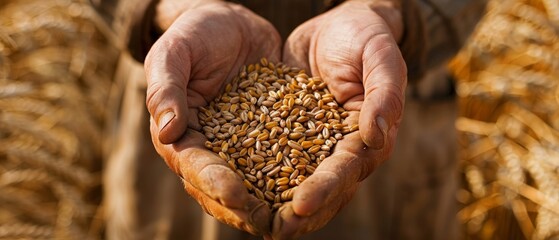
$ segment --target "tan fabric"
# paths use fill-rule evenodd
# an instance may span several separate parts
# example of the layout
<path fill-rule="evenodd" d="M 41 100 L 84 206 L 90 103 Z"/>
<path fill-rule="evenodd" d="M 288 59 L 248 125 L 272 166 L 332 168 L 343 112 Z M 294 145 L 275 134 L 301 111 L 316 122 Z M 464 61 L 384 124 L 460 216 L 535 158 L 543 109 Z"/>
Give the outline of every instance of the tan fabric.
<path fill-rule="evenodd" d="M 461 1 L 437 0 L 432 2 L 418 1 L 427 31 L 428 72 L 419 84 L 410 85 L 403 121 L 393 157 L 362 183 L 358 193 L 348 206 L 330 223 L 323 229 L 303 239 L 456 239 L 458 226 L 454 218 L 457 209 L 454 200 L 456 185 L 455 137 L 454 132 L 455 104 L 452 92 L 452 84 L 447 75 L 446 62 L 459 47 L 481 14 L 484 4 L 480 1 Z M 151 144 L 148 129 L 148 115 L 145 109 L 145 88 L 142 65 L 134 63 L 129 55 L 124 55 L 119 65 L 121 70 L 116 77 L 121 81 L 123 96 L 120 107 L 120 117 L 114 119 L 114 123 L 118 125 L 116 138 L 118 143 L 108 160 L 105 178 L 106 193 L 107 239 L 250 239 L 250 236 L 216 222 L 201 211 L 197 204 L 184 192 L 179 181 L 157 156 Z M 322 10 L 322 1 L 287 0 L 283 1 L 247 1 L 241 2 L 277 24 L 284 39 L 296 25 Z"/>

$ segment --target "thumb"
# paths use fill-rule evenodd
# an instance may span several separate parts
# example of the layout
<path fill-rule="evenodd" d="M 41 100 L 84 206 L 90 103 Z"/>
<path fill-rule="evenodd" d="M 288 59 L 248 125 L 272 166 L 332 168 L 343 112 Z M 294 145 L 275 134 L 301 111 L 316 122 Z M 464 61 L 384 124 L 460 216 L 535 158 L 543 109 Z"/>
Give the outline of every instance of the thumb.
<path fill-rule="evenodd" d="M 394 127 L 398 128 L 402 115 L 404 105 L 405 91 L 407 82 L 406 71 L 406 67 L 396 43 L 393 39 L 386 38 L 374 43 L 375 48 L 371 42 L 366 46 L 363 54 L 364 76 L 363 80 L 365 97 L 362 107 L 359 120 L 359 127 L 363 141 L 370 147 L 374 149 L 384 149 L 386 145 L 391 143 L 394 139 L 388 139 L 393 135 L 389 134 Z M 385 38 L 386 35 L 379 35 Z"/>
<path fill-rule="evenodd" d="M 152 134 L 157 135 L 160 142 L 164 144 L 169 144 L 174 142 L 180 138 L 186 130 L 188 122 L 187 84 L 189 80 L 191 65 L 189 48 L 183 43 L 169 39 L 165 39 L 165 35 L 154 44 L 154 45 L 146 57 L 145 66 L 147 81 L 147 93 L 146 104 L 149 111 L 157 126 Z"/>

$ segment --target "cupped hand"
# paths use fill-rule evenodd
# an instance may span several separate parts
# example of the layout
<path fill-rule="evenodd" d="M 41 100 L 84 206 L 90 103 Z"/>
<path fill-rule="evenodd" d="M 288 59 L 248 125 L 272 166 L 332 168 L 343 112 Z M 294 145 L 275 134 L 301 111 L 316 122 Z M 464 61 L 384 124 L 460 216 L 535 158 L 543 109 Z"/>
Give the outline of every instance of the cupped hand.
<path fill-rule="evenodd" d="M 404 93 L 407 81 L 405 64 L 397 44 L 402 35 L 402 19 L 399 8 L 394 1 L 380 0 L 371 1 L 348 1 L 329 11 L 308 21 L 296 29 L 289 37 L 284 48 L 283 59 L 288 65 L 301 66 L 311 70 L 312 76 L 319 76 L 325 80 L 336 99 L 347 110 L 352 112 L 345 122 L 359 124 L 359 131 L 346 135 L 336 146 L 332 155 L 323 161 L 312 175 L 298 187 L 291 202 L 281 207 L 274 218 L 272 235 L 274 239 L 291 239 L 319 229 L 326 225 L 353 196 L 360 182 L 366 178 L 377 166 L 388 158 L 392 150 L 402 115 L 404 102 Z"/>
<path fill-rule="evenodd" d="M 256 62 L 263 56 L 267 56 L 273 61 L 279 61 L 281 41 L 278 33 L 271 24 L 240 5 L 218 1 L 207 1 L 203 3 L 173 11 L 163 11 L 159 13 L 160 27 L 165 31 L 152 47 L 146 58 L 145 67 L 148 83 L 146 104 L 151 116 L 150 129 L 154 146 L 172 170 L 183 179 L 186 191 L 201 205 L 204 210 L 222 222 L 257 235 L 261 235 L 269 232 L 271 212 L 261 201 L 250 195 L 238 176 L 217 155 L 204 148 L 205 136 L 199 132 L 201 128 L 198 119 L 198 107 L 205 106 L 217 96 L 228 80 L 238 73 L 241 66 L 249 62 Z M 170 1 L 177 5 L 182 1 Z M 165 18 L 166 13 L 175 15 Z"/>

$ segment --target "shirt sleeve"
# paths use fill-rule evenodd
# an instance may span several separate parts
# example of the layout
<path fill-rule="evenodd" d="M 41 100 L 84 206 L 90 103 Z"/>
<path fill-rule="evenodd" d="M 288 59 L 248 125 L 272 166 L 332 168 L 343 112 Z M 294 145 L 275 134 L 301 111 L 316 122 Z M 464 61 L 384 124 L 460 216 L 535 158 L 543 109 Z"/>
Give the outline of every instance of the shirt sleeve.
<path fill-rule="evenodd" d="M 160 1 L 156 0 L 99 0 L 97 1 L 92 1 L 94 5 L 100 14 L 112 28 L 116 35 L 118 40 L 116 43 L 121 50 L 129 52 L 133 58 L 142 63 L 150 48 L 157 39 L 159 35 L 154 25 L 155 5 Z"/>

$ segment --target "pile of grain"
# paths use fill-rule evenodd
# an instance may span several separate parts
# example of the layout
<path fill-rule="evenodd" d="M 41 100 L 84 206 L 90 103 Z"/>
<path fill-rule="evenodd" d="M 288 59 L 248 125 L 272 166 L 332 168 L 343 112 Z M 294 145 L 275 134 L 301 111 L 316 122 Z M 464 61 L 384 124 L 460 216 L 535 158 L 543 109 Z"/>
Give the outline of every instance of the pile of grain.
<path fill-rule="evenodd" d="M 310 77 L 302 70 L 280 64 L 274 64 L 264 58 L 258 63 L 244 66 L 238 75 L 225 88 L 224 93 L 220 95 L 205 108 L 200 108 L 199 119 L 207 138 L 206 147 L 219 154 L 241 178 L 246 186 L 257 198 L 267 201 L 273 209 L 278 209 L 284 202 L 292 199 L 294 190 L 307 178 L 324 159 L 330 155 L 337 141 L 342 139 L 343 135 L 358 130 L 358 124 L 349 126 L 342 121 L 349 115 L 336 101 L 323 80 L 318 77 Z"/>
<path fill-rule="evenodd" d="M 0 207 L 0 239 L 83 239 L 98 235 L 102 224 L 95 216 L 100 199 L 101 132 L 105 116 L 105 106 L 108 98 L 117 52 L 105 36 L 106 29 L 87 1 L 69 0 L 46 1 L 20 0 L 0 2 Z"/>
<path fill-rule="evenodd" d="M 458 80 L 457 89 L 459 100 L 460 116 L 456 124 L 459 134 L 461 169 L 464 182 L 463 188 L 457 194 L 459 200 L 464 206 L 459 215 L 467 237 L 478 239 L 546 239 L 559 236 L 559 2 L 555 0 L 517 0 L 497 1 L 489 2 L 487 15 L 482 20 L 468 44 L 452 62 L 451 67 Z"/>

